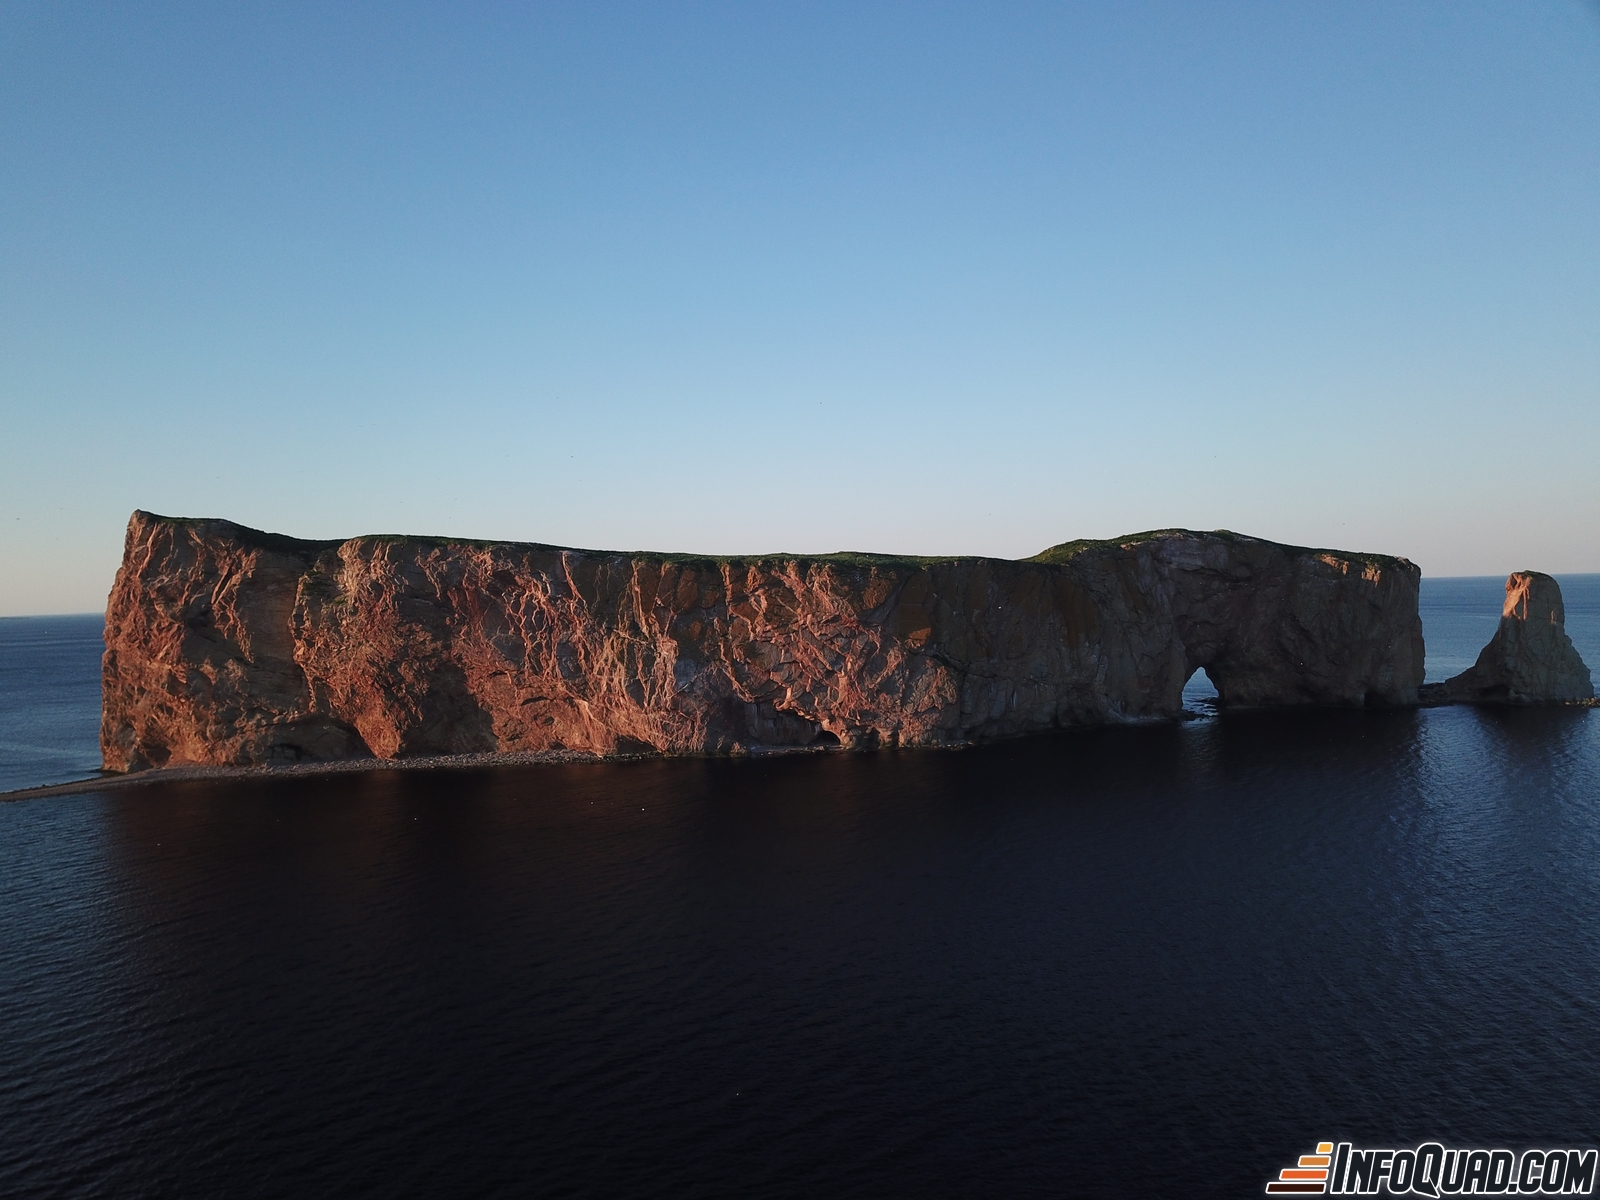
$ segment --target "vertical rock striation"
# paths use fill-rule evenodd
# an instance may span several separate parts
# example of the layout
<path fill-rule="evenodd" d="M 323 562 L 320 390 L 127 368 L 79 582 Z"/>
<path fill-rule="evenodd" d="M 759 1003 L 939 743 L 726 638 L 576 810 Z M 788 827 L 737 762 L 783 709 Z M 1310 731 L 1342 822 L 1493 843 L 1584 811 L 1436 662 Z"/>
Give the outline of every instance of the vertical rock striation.
<path fill-rule="evenodd" d="M 1114 541 L 1065 543 L 1027 561 L 850 555 L 729 558 L 591 552 L 540 545 L 387 537 L 316 543 L 263 533 L 220 520 L 180 520 L 135 512 L 107 614 L 102 741 L 106 767 L 121 770 L 175 763 L 232 764 L 432 754 L 539 751 L 719 753 L 837 741 L 847 747 L 960 744 L 1061 727 L 1178 716 L 1188 675 L 1205 667 L 1225 705 L 1415 704 L 1424 668 L 1416 567 L 1403 559 L 1290 547 L 1233 534 L 1167 530 Z"/>
<path fill-rule="evenodd" d="M 1563 601 L 1558 581 L 1545 573 L 1527 571 L 1510 574 L 1499 627 L 1472 667 L 1443 683 L 1423 688 L 1423 699 L 1430 703 L 1505 703 L 1518 704 L 1578 701 L 1595 697 L 1590 672 L 1565 631 Z"/>

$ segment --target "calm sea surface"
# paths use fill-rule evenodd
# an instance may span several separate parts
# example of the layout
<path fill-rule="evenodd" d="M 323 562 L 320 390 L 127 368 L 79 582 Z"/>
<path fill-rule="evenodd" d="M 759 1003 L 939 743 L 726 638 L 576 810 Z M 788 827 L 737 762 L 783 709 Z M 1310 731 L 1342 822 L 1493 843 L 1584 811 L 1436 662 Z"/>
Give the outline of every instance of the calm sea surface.
<path fill-rule="evenodd" d="M 100 766 L 99 739 L 100 699 L 100 658 L 104 650 L 102 614 L 0 619 L 0 792 L 94 776 Z"/>
<path fill-rule="evenodd" d="M 1449 710 L 1239 713 L 1177 726 L 1070 733 L 968 751 L 821 755 L 737 762 L 688 760 L 150 787 L 0 804 L 0 1195 L 1249 1196 L 1318 1140 L 1520 1148 L 1600 1144 L 1600 710 Z M 96 766 L 98 617 L 0 621 L 0 789 L 78 776 Z M 1503 579 L 1424 581 L 1430 680 L 1468 666 L 1495 627 Z M 1600 666 L 1600 577 L 1563 577 L 1571 633 L 1591 666 Z"/>

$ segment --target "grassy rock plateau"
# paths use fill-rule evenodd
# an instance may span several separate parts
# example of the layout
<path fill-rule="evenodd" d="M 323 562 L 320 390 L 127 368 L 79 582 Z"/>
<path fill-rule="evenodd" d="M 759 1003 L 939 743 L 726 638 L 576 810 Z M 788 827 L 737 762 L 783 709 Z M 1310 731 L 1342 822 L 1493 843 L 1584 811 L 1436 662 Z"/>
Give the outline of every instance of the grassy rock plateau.
<path fill-rule="evenodd" d="M 1413 705 L 1424 673 L 1417 568 L 1405 559 L 1292 547 L 1234 534 L 1168 530 L 1104 542 L 1070 542 L 1025 561 L 848 555 L 727 558 L 585 551 L 540 545 L 379 536 L 322 543 L 263 533 L 221 520 L 172 519 L 136 511 L 107 611 L 102 748 L 107 769 L 533 751 L 723 753 L 837 742 L 845 747 L 955 745 L 1065 727 L 1179 716 L 1184 681 L 1204 666 L 1226 705 Z"/>

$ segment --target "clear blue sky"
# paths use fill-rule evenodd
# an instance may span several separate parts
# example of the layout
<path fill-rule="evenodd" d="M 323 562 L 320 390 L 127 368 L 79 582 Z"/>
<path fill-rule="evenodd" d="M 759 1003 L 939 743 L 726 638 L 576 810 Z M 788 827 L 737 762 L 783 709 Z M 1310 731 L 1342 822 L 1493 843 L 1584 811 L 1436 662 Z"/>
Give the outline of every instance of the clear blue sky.
<path fill-rule="evenodd" d="M 1600 7 L 1582 1 L 1173 4 L 72 5 L 6 3 L 0 13 L 0 614 L 94 610 L 104 604 L 131 509 L 224 517 L 305 537 L 400 531 L 709 552 L 869 550 L 1021 556 L 1062 540 L 1178 524 L 1409 555 L 1431 574 L 1600 570 Z"/>

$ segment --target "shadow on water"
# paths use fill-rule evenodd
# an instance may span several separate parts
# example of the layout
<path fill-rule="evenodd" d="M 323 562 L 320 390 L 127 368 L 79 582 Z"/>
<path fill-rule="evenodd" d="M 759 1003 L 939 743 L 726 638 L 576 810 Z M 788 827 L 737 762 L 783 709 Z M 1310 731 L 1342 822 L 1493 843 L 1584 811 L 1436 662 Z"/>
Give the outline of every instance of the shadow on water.
<path fill-rule="evenodd" d="M 129 1194 L 442 1191 L 461 1194 L 1242 1195 L 1318 1139 L 1513 1145 L 1584 1144 L 1600 1115 L 1590 1087 L 1600 1049 L 1595 716 L 1589 711 L 1259 712 L 1174 726 L 1073 733 L 960 752 L 842 753 L 747 761 L 689 760 L 166 786 L 0 808 L 0 868 L 43 855 L 54 867 L 8 876 L 0 970 L 30 983 L 0 999 L 9 1040 L 0 1050 L 0 1184 Z"/>

